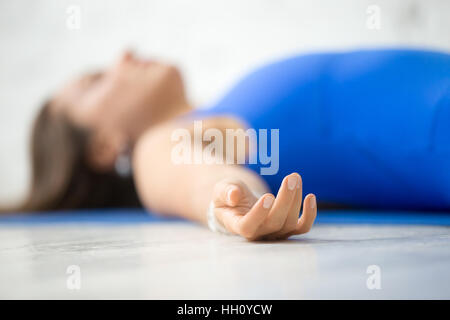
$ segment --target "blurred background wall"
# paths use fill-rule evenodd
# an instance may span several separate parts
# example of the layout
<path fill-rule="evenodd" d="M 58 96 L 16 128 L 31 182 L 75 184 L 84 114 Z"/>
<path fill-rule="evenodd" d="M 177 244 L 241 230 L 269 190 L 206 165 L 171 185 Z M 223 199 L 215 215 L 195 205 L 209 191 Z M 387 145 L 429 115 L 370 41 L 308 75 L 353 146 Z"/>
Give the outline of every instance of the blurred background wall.
<path fill-rule="evenodd" d="M 365 47 L 394 46 L 422 47 L 450 51 L 450 0 L 309 0 L 195 0 L 191 1 L 171 0 L 0 0 L 0 204 L 19 202 L 27 191 L 30 171 L 28 165 L 28 144 L 31 122 L 41 102 L 65 81 L 87 70 L 108 65 L 123 49 L 133 48 L 137 53 L 174 62 L 180 67 L 186 80 L 188 95 L 194 103 L 201 107 L 219 97 L 243 73 L 266 61 L 290 54 L 324 50 L 342 50 Z"/>

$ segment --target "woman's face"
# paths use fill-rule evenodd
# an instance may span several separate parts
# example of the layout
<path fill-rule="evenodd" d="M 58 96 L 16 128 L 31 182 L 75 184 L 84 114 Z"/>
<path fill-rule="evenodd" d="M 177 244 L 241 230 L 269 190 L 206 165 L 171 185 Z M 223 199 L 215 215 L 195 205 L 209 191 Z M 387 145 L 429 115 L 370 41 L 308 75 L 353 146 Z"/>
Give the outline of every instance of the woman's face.
<path fill-rule="evenodd" d="M 138 59 L 132 53 L 128 52 L 123 54 L 117 62 L 109 68 L 101 72 L 88 74 L 70 83 L 57 93 L 53 100 L 53 105 L 56 112 L 61 112 L 68 116 L 75 124 L 88 129 L 95 133 L 110 134 L 120 134 L 127 143 L 133 143 L 145 129 L 156 123 L 167 119 L 183 110 L 187 105 L 182 80 L 178 70 L 173 66 L 149 60 Z"/>

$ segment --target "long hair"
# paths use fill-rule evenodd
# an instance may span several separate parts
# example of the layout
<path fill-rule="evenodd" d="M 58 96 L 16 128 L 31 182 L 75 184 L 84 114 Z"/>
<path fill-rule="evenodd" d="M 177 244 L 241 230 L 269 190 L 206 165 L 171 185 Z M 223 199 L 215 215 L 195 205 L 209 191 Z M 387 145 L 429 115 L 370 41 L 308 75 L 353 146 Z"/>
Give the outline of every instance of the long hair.
<path fill-rule="evenodd" d="M 98 172 L 90 168 L 86 160 L 86 152 L 89 136 L 89 132 L 76 126 L 65 116 L 51 112 L 50 107 L 51 102 L 46 102 L 39 112 L 33 126 L 31 141 L 31 165 L 32 175 L 30 192 L 24 204 L 15 210 L 24 212 L 92 208 L 135 207 L 141 206 L 131 177 L 121 177 L 113 171 L 105 173 Z"/>

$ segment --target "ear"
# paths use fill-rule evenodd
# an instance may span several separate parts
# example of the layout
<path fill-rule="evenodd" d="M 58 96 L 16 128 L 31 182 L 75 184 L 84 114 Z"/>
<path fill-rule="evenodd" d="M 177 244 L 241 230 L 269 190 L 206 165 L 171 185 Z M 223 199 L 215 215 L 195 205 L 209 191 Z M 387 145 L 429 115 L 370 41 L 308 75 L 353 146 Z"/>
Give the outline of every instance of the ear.
<path fill-rule="evenodd" d="M 100 131 L 92 134 L 89 140 L 87 147 L 87 161 L 90 166 L 95 170 L 101 172 L 105 172 L 109 171 L 113 169 L 117 158 L 123 149 L 126 143 L 126 139 L 124 139 L 124 136 L 116 132 L 108 131 Z"/>

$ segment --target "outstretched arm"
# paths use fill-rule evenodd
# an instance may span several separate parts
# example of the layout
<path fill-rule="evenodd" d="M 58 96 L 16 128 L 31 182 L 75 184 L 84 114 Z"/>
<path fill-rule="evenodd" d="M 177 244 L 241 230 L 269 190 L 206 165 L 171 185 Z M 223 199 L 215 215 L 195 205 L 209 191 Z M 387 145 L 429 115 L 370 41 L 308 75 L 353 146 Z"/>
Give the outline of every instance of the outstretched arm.
<path fill-rule="evenodd" d="M 135 180 L 141 200 L 145 206 L 160 213 L 175 215 L 207 224 L 207 210 L 212 202 L 215 216 L 218 222 L 230 232 L 240 235 L 250 240 L 265 239 L 283 239 L 295 234 L 307 233 L 315 220 L 317 208 L 315 196 L 311 194 L 302 199 L 302 178 L 296 173 L 289 174 L 283 181 L 276 197 L 269 193 L 264 181 L 256 174 L 247 168 L 238 165 L 216 164 L 175 164 L 171 158 L 173 143 L 170 138 L 173 130 L 182 127 L 192 131 L 191 123 L 173 122 L 152 129 L 142 137 L 136 146 L 133 158 Z M 241 128 L 241 124 L 229 118 L 213 118 L 203 121 L 205 129 L 216 128 L 220 130 Z M 298 216 L 303 201 L 303 214 L 299 220 Z"/>

